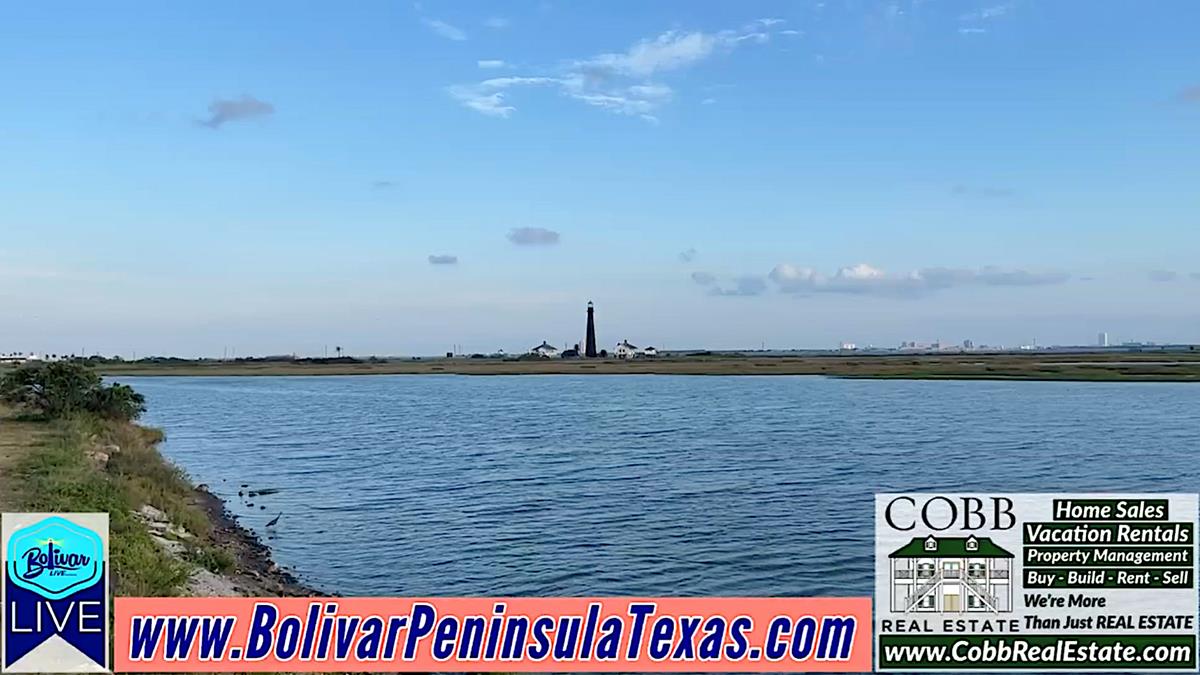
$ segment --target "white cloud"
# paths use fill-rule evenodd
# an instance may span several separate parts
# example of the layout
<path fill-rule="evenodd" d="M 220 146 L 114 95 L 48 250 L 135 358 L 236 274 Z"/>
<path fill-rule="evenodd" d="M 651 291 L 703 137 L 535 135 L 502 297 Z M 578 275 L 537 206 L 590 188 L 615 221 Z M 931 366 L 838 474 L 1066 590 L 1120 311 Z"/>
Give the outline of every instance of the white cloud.
<path fill-rule="evenodd" d="M 461 87 L 457 86 L 448 88 L 449 94 L 469 108 L 486 115 L 506 118 L 515 111 L 514 107 L 506 104 L 503 92 L 496 91 L 490 92 L 483 92 L 471 87 Z"/>
<path fill-rule="evenodd" d="M 674 70 L 689 66 L 708 57 L 718 45 L 718 39 L 716 35 L 699 32 L 684 33 L 670 31 L 655 38 L 641 41 L 625 52 L 602 54 L 577 63 L 578 69 L 586 73 L 609 73 L 635 77 L 648 77 L 660 72 Z"/>
<path fill-rule="evenodd" d="M 510 21 L 506 18 L 502 17 L 490 17 L 483 22 L 485 26 L 492 29 L 501 29 L 506 28 L 510 25 Z"/>
<path fill-rule="evenodd" d="M 842 268 L 832 275 L 825 275 L 810 268 L 799 267 L 784 263 L 776 266 L 768 276 L 784 293 L 832 293 L 898 295 L 914 295 L 931 291 L 971 285 L 1000 286 L 1033 286 L 1063 283 L 1069 279 L 1069 274 L 1057 271 L 1036 272 L 1016 269 L 1010 270 L 990 266 L 978 269 L 950 268 L 937 267 L 920 269 L 904 274 L 891 274 L 867 264 L 860 264 Z"/>
<path fill-rule="evenodd" d="M 486 80 L 474 85 L 462 85 L 448 88 L 448 92 L 465 106 L 486 115 L 506 118 L 516 109 L 506 103 L 505 90 L 518 86 L 536 86 L 558 84 L 558 79 L 541 77 L 499 77 Z"/>
<path fill-rule="evenodd" d="M 624 52 L 603 53 L 586 59 L 570 61 L 550 71 L 549 75 L 491 79 L 472 85 L 458 85 L 448 88 L 449 93 L 464 105 L 481 113 L 499 117 L 509 117 L 515 110 L 503 93 L 515 87 L 553 85 L 567 98 L 618 114 L 638 117 L 653 122 L 658 121 L 655 112 L 674 99 L 674 89 L 653 77 L 694 66 L 720 51 L 728 53 L 744 43 L 762 43 L 769 40 L 771 28 L 782 21 L 777 19 L 758 19 L 737 30 L 726 30 L 714 33 L 671 31 L 637 42 Z M 500 61 L 479 61 L 480 68 L 499 67 Z"/>
<path fill-rule="evenodd" d="M 455 41 L 464 41 L 468 39 L 466 32 L 459 28 L 443 21 L 436 19 L 425 18 L 421 20 L 436 34 L 447 39 Z"/>
<path fill-rule="evenodd" d="M 496 59 L 490 59 L 486 60 L 477 60 L 477 66 L 482 69 L 499 69 L 504 68 L 508 65 L 505 61 Z"/>

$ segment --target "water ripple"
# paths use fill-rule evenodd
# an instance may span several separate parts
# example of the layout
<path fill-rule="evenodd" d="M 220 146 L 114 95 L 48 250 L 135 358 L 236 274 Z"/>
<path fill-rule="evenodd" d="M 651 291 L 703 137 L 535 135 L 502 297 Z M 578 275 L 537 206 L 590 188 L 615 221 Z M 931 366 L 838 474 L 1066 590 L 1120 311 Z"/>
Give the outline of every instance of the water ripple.
<path fill-rule="evenodd" d="M 278 560 L 321 588 L 352 595 L 804 595 L 870 593 L 872 580 L 872 493 L 897 490 L 1019 491 L 1198 491 L 1200 471 L 1193 457 L 1200 411 L 1200 387 L 1162 383 L 1148 384 L 864 381 L 795 377 L 556 376 L 538 377 L 377 376 L 304 378 L 124 378 L 149 397 L 149 422 L 167 430 L 164 451 L 197 481 L 210 484 L 249 528 L 269 535 Z M 242 483 L 279 493 L 239 499 Z M 264 523 L 282 512 L 279 526 L 268 532 Z"/>

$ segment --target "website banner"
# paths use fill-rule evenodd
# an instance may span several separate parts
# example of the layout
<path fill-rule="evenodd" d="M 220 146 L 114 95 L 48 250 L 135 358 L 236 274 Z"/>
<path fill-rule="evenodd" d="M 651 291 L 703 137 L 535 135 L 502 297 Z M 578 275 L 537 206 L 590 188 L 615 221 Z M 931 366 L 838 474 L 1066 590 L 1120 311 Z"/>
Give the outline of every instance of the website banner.
<path fill-rule="evenodd" d="M 1145 671 L 1196 671 L 1197 619 L 1196 552 L 1197 494 L 876 494 L 876 602 L 877 668 L 884 671 L 942 670 Z"/>
<path fill-rule="evenodd" d="M 785 671 L 864 672 L 871 667 L 871 601 L 867 598 L 116 598 L 114 666 L 117 672 L 366 672 L 370 671 L 535 672 L 750 672 Z"/>

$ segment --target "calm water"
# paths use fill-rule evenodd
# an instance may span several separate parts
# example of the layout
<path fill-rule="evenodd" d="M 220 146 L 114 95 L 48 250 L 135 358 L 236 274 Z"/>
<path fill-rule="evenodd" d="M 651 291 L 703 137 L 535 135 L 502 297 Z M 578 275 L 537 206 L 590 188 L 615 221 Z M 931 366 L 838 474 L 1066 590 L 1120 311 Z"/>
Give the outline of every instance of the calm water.
<path fill-rule="evenodd" d="M 1198 491 L 1200 385 L 1138 384 L 870 381 L 791 377 L 557 376 L 538 377 L 377 376 L 367 377 L 193 378 L 122 378 L 149 397 L 148 422 L 166 428 L 166 454 L 225 499 L 246 525 L 271 539 L 278 560 L 321 589 L 353 595 L 805 595 L 871 593 L 872 494 L 886 490 L 1029 491 Z M 281 491 L 246 503 L 237 494 L 241 484 Z M 268 531 L 264 523 L 282 512 L 278 526 Z"/>

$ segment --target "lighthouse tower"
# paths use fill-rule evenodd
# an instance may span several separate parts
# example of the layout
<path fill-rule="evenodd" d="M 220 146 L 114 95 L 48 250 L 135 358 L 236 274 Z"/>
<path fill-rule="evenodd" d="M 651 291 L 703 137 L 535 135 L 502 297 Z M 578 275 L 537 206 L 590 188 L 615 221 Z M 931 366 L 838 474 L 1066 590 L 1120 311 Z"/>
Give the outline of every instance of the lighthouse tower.
<path fill-rule="evenodd" d="M 587 319 L 584 356 L 587 358 L 594 358 L 598 356 L 596 341 L 594 318 L 594 309 L 593 304 L 590 300 L 587 305 Z"/>

